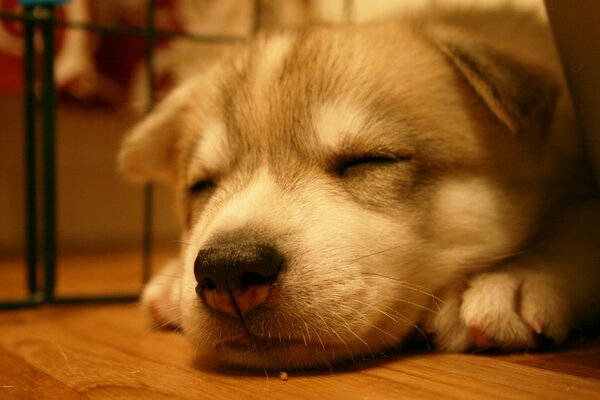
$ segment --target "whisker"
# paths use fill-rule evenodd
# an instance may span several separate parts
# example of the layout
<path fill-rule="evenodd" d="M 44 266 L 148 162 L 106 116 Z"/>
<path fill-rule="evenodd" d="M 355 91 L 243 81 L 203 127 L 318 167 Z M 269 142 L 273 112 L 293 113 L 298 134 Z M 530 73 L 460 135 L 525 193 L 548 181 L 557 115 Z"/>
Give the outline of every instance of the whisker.
<path fill-rule="evenodd" d="M 395 322 L 399 322 L 397 320 L 388 313 L 370 304 L 356 299 L 352 299 L 352 301 L 366 306 L 384 315 L 390 319 Z"/>
<path fill-rule="evenodd" d="M 372 272 L 362 272 L 362 274 L 369 277 L 387 279 L 392 281 L 396 283 L 400 286 L 405 288 L 411 290 L 418 292 L 427 296 L 434 300 L 441 302 L 443 304 L 445 304 L 444 300 L 436 296 L 431 292 L 426 291 L 423 286 L 418 285 L 406 282 L 399 279 L 376 273 Z"/>
<path fill-rule="evenodd" d="M 477 260 L 473 260 L 472 263 L 479 264 L 492 264 L 504 261 L 517 256 L 521 255 L 526 254 L 534 250 L 537 246 L 531 246 L 527 248 L 497 256 L 488 258 L 484 258 Z M 464 264 L 470 264 L 470 262 Z"/>
<path fill-rule="evenodd" d="M 369 344 L 357 334 L 354 331 L 346 321 L 342 319 L 342 321 L 344 324 L 347 330 L 368 348 L 369 348 Z"/>
<path fill-rule="evenodd" d="M 310 330 L 308 326 L 308 325 L 304 319 L 302 321 L 306 330 L 306 335 L 308 338 L 309 343 L 311 340 Z M 306 338 L 304 334 L 302 335 L 306 346 Z"/>
<path fill-rule="evenodd" d="M 353 259 L 349 260 L 349 262 L 353 262 L 384 253 L 390 251 L 398 249 L 406 246 L 410 244 L 408 243 L 403 243 L 403 244 L 384 249 L 384 250 L 379 251 L 372 253 Z"/>
<path fill-rule="evenodd" d="M 398 283 L 400 283 L 408 287 L 422 289 L 423 291 L 426 287 L 424 285 L 420 285 L 406 281 L 400 280 L 400 279 L 374 272 L 361 272 L 362 275 L 365 275 L 369 277 L 376 277 L 383 278 L 394 281 Z M 428 291 L 427 294 L 431 294 Z"/>
<path fill-rule="evenodd" d="M 319 332 L 315 332 L 315 334 L 317 337 L 324 351 L 326 351 L 324 343 L 321 337 L 318 333 Z"/>
<path fill-rule="evenodd" d="M 389 318 L 394 322 L 398 323 L 399 322 L 388 313 L 381 309 L 370 304 L 354 299 L 353 301 L 357 302 L 366 306 L 376 311 L 377 312 L 382 314 Z M 393 314 L 407 324 L 416 329 L 420 331 L 420 330 L 416 323 L 401 313 L 393 309 Z M 369 326 L 375 327 L 373 324 Z"/>
<path fill-rule="evenodd" d="M 363 319 L 366 325 L 370 326 L 370 327 L 379 331 L 394 339 L 394 340 L 398 340 L 398 338 L 397 337 L 382 329 L 371 323 L 369 319 L 362 313 L 356 309 L 352 307 L 345 305 L 347 306 L 342 306 L 340 305 L 339 307 L 350 310 L 354 313 L 359 314 Z M 389 318 L 396 323 L 399 323 L 396 319 L 392 317 L 388 314 L 374 307 L 375 311 L 380 312 L 387 316 Z M 410 321 L 406 318 L 405 317 L 405 322 L 409 322 Z"/>

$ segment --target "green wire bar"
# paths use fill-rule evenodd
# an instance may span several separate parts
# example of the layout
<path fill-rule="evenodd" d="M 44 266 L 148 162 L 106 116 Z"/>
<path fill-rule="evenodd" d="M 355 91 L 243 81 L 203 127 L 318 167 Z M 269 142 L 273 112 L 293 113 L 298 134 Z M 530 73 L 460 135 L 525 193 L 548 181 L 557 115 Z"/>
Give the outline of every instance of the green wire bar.
<path fill-rule="evenodd" d="M 37 276 L 37 212 L 36 205 L 37 193 L 36 189 L 37 183 L 36 171 L 37 167 L 36 158 L 36 128 L 36 114 L 35 109 L 36 101 L 34 89 L 35 77 L 34 61 L 35 63 L 33 7 L 26 7 L 24 11 L 24 58 L 23 62 L 24 90 L 24 119 L 23 124 L 25 141 L 24 145 L 25 197 L 25 206 L 26 210 L 25 221 L 25 256 L 28 290 L 29 294 L 33 296 L 38 289 Z"/>
<path fill-rule="evenodd" d="M 56 262 L 55 186 L 55 140 L 54 136 L 55 122 L 55 91 L 53 86 L 54 18 L 54 10 L 52 5 L 40 7 L 41 12 L 35 15 L 36 6 L 25 6 L 23 14 L 24 40 L 23 64 L 24 68 L 24 130 L 25 191 L 25 258 L 29 299 L 0 302 L 0 309 L 16 308 L 37 305 L 53 299 L 54 293 Z M 36 131 L 37 121 L 35 86 L 35 59 L 34 34 L 37 23 L 41 26 L 44 49 L 42 64 L 44 72 L 42 84 L 42 127 L 43 194 L 43 211 L 42 244 L 38 237 L 39 228 L 37 203 L 38 199 L 37 152 L 38 136 Z M 44 283 L 41 288 L 38 280 L 38 250 L 41 243 L 43 247 Z M 49 74 L 52 78 L 50 82 L 46 81 Z"/>
<path fill-rule="evenodd" d="M 142 270 L 142 280 L 145 284 L 150 278 L 152 263 L 152 245 L 154 222 L 154 188 L 152 184 L 145 184 L 143 192 L 143 228 L 142 247 L 143 251 Z M 153 56 L 156 39 L 154 27 L 156 6 L 155 0 L 147 0 L 146 29 L 146 38 L 145 55 L 148 95 L 147 101 L 146 114 L 150 113 L 154 107 L 156 84 L 155 80 L 154 69 Z"/>
<path fill-rule="evenodd" d="M 43 176 L 43 231 L 42 245 L 44 268 L 43 300 L 50 301 L 54 298 L 54 292 L 56 277 L 57 242 L 56 237 L 56 158 L 55 140 L 56 120 L 56 91 L 54 83 L 55 22 L 54 6 L 44 6 L 39 9 L 42 15 L 40 22 L 44 45 L 44 49 L 42 57 L 42 96 L 41 100 L 42 112 L 42 154 Z"/>

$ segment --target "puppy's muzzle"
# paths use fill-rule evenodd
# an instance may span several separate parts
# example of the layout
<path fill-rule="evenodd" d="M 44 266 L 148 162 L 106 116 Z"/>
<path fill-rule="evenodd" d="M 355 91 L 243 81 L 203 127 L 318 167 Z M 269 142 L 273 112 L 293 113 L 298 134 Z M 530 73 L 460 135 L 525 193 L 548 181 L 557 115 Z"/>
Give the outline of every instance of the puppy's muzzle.
<path fill-rule="evenodd" d="M 253 242 L 232 240 L 227 242 L 216 244 L 200 250 L 194 264 L 194 272 L 197 283 L 196 292 L 203 300 L 207 307 L 241 318 L 249 312 L 263 305 L 267 300 L 278 273 L 283 263 L 283 259 L 279 252 L 272 246 Z"/>

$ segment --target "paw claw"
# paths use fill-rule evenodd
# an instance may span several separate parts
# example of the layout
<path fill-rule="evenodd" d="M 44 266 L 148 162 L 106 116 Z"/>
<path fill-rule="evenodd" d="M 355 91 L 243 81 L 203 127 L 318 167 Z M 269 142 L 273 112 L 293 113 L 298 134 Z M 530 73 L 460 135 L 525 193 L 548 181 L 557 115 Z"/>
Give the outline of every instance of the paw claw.
<path fill-rule="evenodd" d="M 541 323 L 540 324 L 539 320 L 534 320 L 530 325 L 531 328 L 536 335 L 540 335 L 543 333 L 543 329 Z"/>
<path fill-rule="evenodd" d="M 483 350 L 491 348 L 496 347 L 496 343 L 491 339 L 483 333 L 483 331 L 478 328 L 474 326 L 470 326 L 470 333 L 471 341 L 475 348 Z"/>

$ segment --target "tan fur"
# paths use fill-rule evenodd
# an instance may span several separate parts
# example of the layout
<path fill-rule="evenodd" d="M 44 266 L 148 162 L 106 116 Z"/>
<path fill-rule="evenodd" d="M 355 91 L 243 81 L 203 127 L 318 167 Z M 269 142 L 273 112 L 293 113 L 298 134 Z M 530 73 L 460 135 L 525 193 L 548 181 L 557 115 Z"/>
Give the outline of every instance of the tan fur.
<path fill-rule="evenodd" d="M 161 322 L 179 323 L 199 352 L 214 355 L 222 362 L 253 367 L 296 367 L 320 365 L 365 356 L 397 345 L 420 323 L 436 334 L 438 347 L 447 350 L 466 350 L 474 344 L 469 333 L 474 327 L 503 349 L 535 347 L 534 333 L 545 333 L 559 343 L 572 326 L 597 313 L 600 306 L 592 301 L 594 285 L 599 284 L 598 250 L 577 238 L 577 220 L 590 232 L 599 230 L 597 224 L 580 216 L 597 213 L 595 202 L 580 207 L 579 200 L 596 196 L 582 160 L 573 115 L 547 29 L 534 17 L 507 10 L 494 12 L 435 12 L 425 17 L 363 25 L 319 26 L 285 36 L 261 37 L 178 90 L 127 136 L 119 159 L 124 172 L 145 180 L 165 179 L 176 187 L 183 221 L 187 221 L 177 277 L 179 300 L 165 306 L 173 291 L 144 296 L 145 305 L 152 310 L 177 308 L 178 313 L 156 317 Z M 194 262 L 198 253 L 217 238 L 237 235 L 269 241 L 283 254 L 285 262 L 265 306 L 244 316 L 244 322 L 218 317 L 197 299 Z M 240 347 L 240 343 L 268 342 L 267 348 Z M 155 293 L 160 277 L 146 289 Z M 202 190 L 191 194 L 189 188 L 199 183 Z"/>

